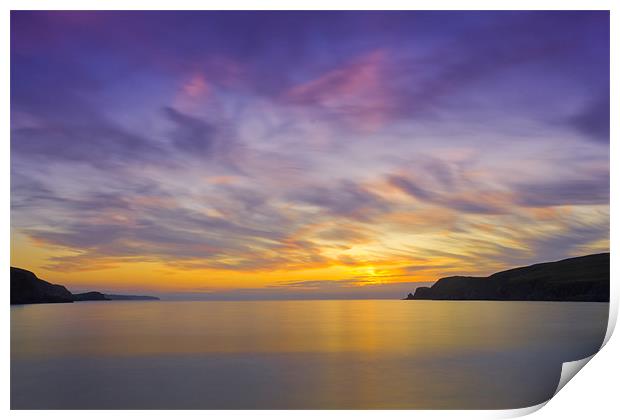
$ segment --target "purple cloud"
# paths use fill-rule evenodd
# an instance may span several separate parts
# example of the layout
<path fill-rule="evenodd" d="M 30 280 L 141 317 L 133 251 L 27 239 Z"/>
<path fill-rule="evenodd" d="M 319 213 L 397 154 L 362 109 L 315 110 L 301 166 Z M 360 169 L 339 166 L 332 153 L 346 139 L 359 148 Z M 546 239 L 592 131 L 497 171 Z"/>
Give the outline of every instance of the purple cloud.
<path fill-rule="evenodd" d="M 604 11 L 499 12 L 379 11 L 318 12 L 136 11 L 69 12 L 13 11 L 11 17 L 11 230 L 47 255 L 47 269 L 99 269 L 137 262 L 156 262 L 173 268 L 192 269 L 265 270 L 341 266 L 392 261 L 412 278 L 426 271 L 406 267 L 432 267 L 432 257 L 468 270 L 473 259 L 492 269 L 608 248 L 609 161 L 609 13 Z M 302 283 L 327 293 L 349 288 L 342 283 Z"/>

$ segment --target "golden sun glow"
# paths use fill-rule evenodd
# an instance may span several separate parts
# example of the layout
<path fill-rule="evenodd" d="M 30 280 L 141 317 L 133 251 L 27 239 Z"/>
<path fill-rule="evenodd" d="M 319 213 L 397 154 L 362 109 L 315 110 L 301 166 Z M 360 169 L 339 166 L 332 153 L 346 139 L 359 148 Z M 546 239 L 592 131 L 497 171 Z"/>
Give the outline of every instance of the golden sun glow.
<path fill-rule="evenodd" d="M 551 36 L 541 26 L 540 37 L 506 38 L 508 46 L 469 32 L 483 22 L 450 26 L 448 38 L 433 31 L 421 37 L 426 25 L 401 26 L 407 17 L 382 16 L 380 37 L 371 26 L 352 25 L 349 37 L 317 38 L 315 28 L 332 21 L 303 15 L 299 25 L 257 29 L 253 42 L 240 41 L 245 33 L 220 32 L 223 15 L 198 14 L 173 32 L 160 30 L 160 15 L 150 24 L 136 24 L 136 36 L 117 44 L 105 41 L 105 27 L 90 31 L 68 19 L 69 14 L 32 16 L 21 12 L 19 23 L 11 26 L 16 78 L 11 78 L 11 264 L 77 290 L 134 291 L 235 296 L 394 297 L 449 274 L 484 275 L 506 268 L 609 250 L 609 77 L 604 44 L 594 36 L 558 55 L 531 54 L 540 50 L 556 50 L 558 31 Z M 512 54 L 525 70 L 517 74 L 487 58 Z M 109 47 L 104 51 L 79 47 L 76 40 Z M 590 62 L 593 66 L 569 72 L 571 62 Z M 212 31 L 204 43 L 192 35 Z M 248 14 L 241 26 L 255 24 Z"/>

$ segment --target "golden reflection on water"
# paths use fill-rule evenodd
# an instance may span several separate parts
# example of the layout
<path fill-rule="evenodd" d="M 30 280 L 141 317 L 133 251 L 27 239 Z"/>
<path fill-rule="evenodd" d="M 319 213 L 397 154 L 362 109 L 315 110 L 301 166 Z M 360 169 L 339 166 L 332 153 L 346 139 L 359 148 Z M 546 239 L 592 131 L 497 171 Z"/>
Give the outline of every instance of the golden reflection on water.
<path fill-rule="evenodd" d="M 152 409 L 243 409 L 478 408 L 516 408 L 540 403 L 551 396 L 557 384 L 562 362 L 589 356 L 598 349 L 606 331 L 608 304 L 584 303 L 382 301 L 360 301 L 159 302 L 108 302 L 15 306 L 11 308 L 11 408 Z"/>
<path fill-rule="evenodd" d="M 270 353 L 323 352 L 400 353 L 434 354 L 453 351 L 456 346 L 462 351 L 468 350 L 513 348 L 533 340 L 543 342 L 549 339 L 567 339 L 562 333 L 570 334 L 573 329 L 554 331 L 555 337 L 547 336 L 550 326 L 559 324 L 566 316 L 565 311 L 557 311 L 558 303 L 481 302 L 418 302 L 369 300 L 357 301 L 149 302 L 105 302 L 25 306 L 12 309 L 12 348 L 14 357 L 27 357 L 81 355 L 149 355 L 191 353 Z M 584 313 L 604 332 L 599 312 L 594 308 Z"/>

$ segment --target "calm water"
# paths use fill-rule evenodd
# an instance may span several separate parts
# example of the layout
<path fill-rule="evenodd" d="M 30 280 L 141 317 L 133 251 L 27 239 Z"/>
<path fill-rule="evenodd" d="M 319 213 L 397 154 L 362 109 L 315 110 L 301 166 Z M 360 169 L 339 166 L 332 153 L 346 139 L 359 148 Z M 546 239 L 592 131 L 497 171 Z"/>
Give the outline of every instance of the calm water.
<path fill-rule="evenodd" d="M 94 302 L 17 306 L 11 307 L 11 405 L 13 409 L 279 409 L 438 408 L 519 408 L 539 403 L 551 397 L 559 380 L 562 362 L 586 357 L 599 349 L 606 331 L 608 304 L 591 303 L 471 302 L 393 301 L 361 301 L 180 302 Z"/>

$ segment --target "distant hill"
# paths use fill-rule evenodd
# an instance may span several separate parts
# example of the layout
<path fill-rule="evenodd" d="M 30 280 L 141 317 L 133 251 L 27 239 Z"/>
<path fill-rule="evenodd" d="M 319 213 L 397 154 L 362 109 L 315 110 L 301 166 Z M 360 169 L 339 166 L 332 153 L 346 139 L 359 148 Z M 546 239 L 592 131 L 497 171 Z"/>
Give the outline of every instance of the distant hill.
<path fill-rule="evenodd" d="M 159 298 L 154 296 L 134 295 L 107 294 L 99 292 L 93 291 L 91 292 L 81 293 L 77 294 L 73 294 L 74 301 L 97 301 L 120 300 L 128 300 L 132 301 L 139 300 L 159 300 Z"/>
<path fill-rule="evenodd" d="M 159 300 L 159 298 L 151 296 L 143 296 L 108 294 L 104 294 L 94 291 L 90 292 L 73 294 L 62 285 L 55 285 L 40 279 L 32 272 L 20 268 L 10 267 L 11 304 L 57 303 L 69 303 L 77 301 L 100 301 L 123 300 Z"/>
<path fill-rule="evenodd" d="M 99 301 L 112 300 L 108 298 L 103 294 L 99 292 L 93 291 L 91 292 L 87 292 L 83 293 L 73 294 L 74 301 Z"/>
<path fill-rule="evenodd" d="M 108 300 L 161 300 L 157 297 L 150 296 L 134 295 L 127 295 L 109 294 L 105 294 L 104 297 Z"/>
<path fill-rule="evenodd" d="M 413 295 L 409 294 L 405 300 L 477 300 L 528 301 L 582 301 L 609 302 L 610 270 L 610 253 L 601 253 L 554 262 L 543 263 L 499 272 L 486 277 L 453 276 L 439 279 L 432 287 L 418 287 Z"/>

